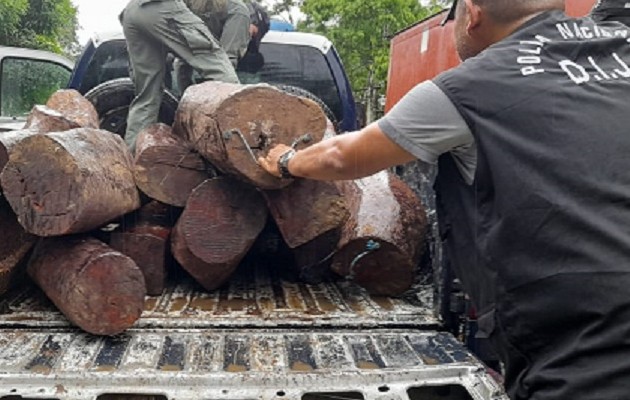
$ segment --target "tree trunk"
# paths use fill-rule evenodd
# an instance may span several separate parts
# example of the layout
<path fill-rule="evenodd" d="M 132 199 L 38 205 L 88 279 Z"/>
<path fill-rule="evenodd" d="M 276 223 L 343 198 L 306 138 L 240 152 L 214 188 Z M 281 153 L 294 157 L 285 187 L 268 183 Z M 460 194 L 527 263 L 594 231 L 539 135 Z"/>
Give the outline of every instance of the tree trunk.
<path fill-rule="evenodd" d="M 63 113 L 45 106 L 39 105 L 35 105 L 28 116 L 24 129 L 28 129 L 36 131 L 39 133 L 55 132 L 59 132 L 81 127 L 78 123 L 69 119 Z"/>
<path fill-rule="evenodd" d="M 131 157 L 125 144 L 119 136 L 100 130 L 81 128 L 64 132 L 30 136 L 20 141 L 12 150 L 11 156 L 0 176 L 0 180 L 5 196 L 18 216 L 18 221 L 28 232 L 41 236 L 52 236 L 83 232 L 94 229 L 139 207 L 140 203 L 139 194 L 133 178 Z"/>
<path fill-rule="evenodd" d="M 178 262 L 207 290 L 214 290 L 227 280 L 246 254 L 265 225 L 267 212 L 263 199 L 256 190 L 242 183 L 225 178 L 214 178 L 206 181 L 196 188 L 191 195 L 181 216 L 172 233 L 172 252 Z"/>
<path fill-rule="evenodd" d="M 393 175 L 385 171 L 360 180 L 339 182 L 339 186 L 343 192 L 350 210 L 351 214 L 343 229 L 338 251 L 333 258 L 332 270 L 355 281 L 364 287 L 371 293 L 379 295 L 399 295 L 411 287 L 422 252 L 426 227 L 426 214 L 419 200 L 407 185 Z"/>
<path fill-rule="evenodd" d="M 147 294 L 155 296 L 162 294 L 166 284 L 166 280 L 173 263 L 170 253 L 170 233 L 175 222 L 176 212 L 170 206 L 154 201 L 142 207 L 136 212 L 127 216 L 120 229 L 111 233 L 109 239 L 110 246 L 128 256 L 134 260 L 143 273 L 146 285 Z"/>
<path fill-rule="evenodd" d="M 306 134 L 310 134 L 310 144 L 320 142 L 326 130 L 326 117 L 317 104 L 311 100 L 287 94 L 268 85 L 241 85 L 225 83 L 215 81 L 193 86 L 187 89 L 180 102 L 174 127 L 175 134 L 188 139 L 202 155 L 220 170 L 263 189 L 276 189 L 287 186 L 291 181 L 276 178 L 265 172 L 257 163 L 257 158 L 266 155 L 271 148 L 280 143 L 291 145 L 294 141 Z"/>
<path fill-rule="evenodd" d="M 208 169 L 204 160 L 185 140 L 173 135 L 170 127 L 163 124 L 153 124 L 139 133 L 137 140 L 134 174 L 138 187 L 149 197 L 164 203 L 180 207 L 184 207 L 192 190 L 209 177 Z"/>
<path fill-rule="evenodd" d="M 23 260 L 36 241 L 36 237 L 32 236 L 25 232 L 18 222 L 8 203 L 0 195 L 0 236 L 2 239 L 0 242 L 0 295 L 2 295 L 15 286 L 19 280 L 23 272 L 21 266 Z"/>
<path fill-rule="evenodd" d="M 305 244 L 330 231 L 340 228 L 348 218 L 349 212 L 342 194 L 334 183 L 313 180 L 299 179 L 289 186 L 280 190 L 267 191 L 263 193 L 271 214 L 288 246 L 294 248 Z"/>
<path fill-rule="evenodd" d="M 31 110 L 24 128 L 25 129 L 0 133 L 0 172 L 8 161 L 12 148 L 23 139 L 32 135 L 53 132 L 61 132 L 81 127 L 78 123 L 62 113 L 46 106 L 37 105 Z"/>
<path fill-rule="evenodd" d="M 46 239 L 39 243 L 27 268 L 28 274 L 70 321 L 89 333 L 100 335 L 113 335 L 118 334 L 131 327 L 140 316 L 144 307 L 145 285 L 142 273 L 132 259 L 112 249 L 96 239 L 80 237 Z"/>
<path fill-rule="evenodd" d="M 77 91 L 73 89 L 65 89 L 57 91 L 51 95 L 46 104 L 46 106 L 61 113 L 68 119 L 81 127 L 98 129 L 100 125 L 98 113 L 90 101 L 85 98 Z"/>

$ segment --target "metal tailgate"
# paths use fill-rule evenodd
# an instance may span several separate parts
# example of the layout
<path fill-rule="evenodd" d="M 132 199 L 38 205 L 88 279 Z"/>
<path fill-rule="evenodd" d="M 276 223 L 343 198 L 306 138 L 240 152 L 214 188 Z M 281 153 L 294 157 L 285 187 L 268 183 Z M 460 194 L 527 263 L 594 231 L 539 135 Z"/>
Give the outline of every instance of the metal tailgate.
<path fill-rule="evenodd" d="M 505 399 L 499 387 L 464 347 L 448 334 L 399 331 L 318 331 L 312 332 L 273 330 L 188 330 L 176 331 L 154 330 L 133 330 L 115 337 L 96 337 L 77 331 L 23 330 L 3 331 L 0 335 L 0 397 L 12 395 L 16 398 L 61 399 L 94 399 L 123 394 L 152 395 L 159 399 L 406 399 Z"/>

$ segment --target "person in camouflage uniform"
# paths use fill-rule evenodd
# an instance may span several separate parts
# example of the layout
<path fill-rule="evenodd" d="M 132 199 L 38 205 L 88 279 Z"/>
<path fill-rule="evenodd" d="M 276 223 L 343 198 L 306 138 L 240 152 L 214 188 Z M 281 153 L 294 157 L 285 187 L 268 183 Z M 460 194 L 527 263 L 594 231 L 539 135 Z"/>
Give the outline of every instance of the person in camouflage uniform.
<path fill-rule="evenodd" d="M 136 95 L 129 108 L 125 140 L 133 152 L 137 135 L 144 127 L 157 122 L 162 97 L 167 55 L 170 51 L 183 60 L 201 75 L 202 79 L 238 83 L 239 81 L 233 66 L 225 52 L 200 18 L 191 12 L 182 0 L 130 0 L 120 16 L 128 49 Z"/>
<path fill-rule="evenodd" d="M 234 69 L 245 53 L 251 38 L 250 25 L 250 10 L 242 0 L 184 0 L 190 10 L 202 20 L 227 54 Z M 183 60 L 178 59 L 175 64 L 175 70 L 179 91 L 183 92 L 192 82 L 193 68 Z"/>
<path fill-rule="evenodd" d="M 598 0 L 591 12 L 591 16 L 594 20 L 599 22 L 612 21 L 620 22 L 626 25 L 630 26 L 630 0 Z"/>

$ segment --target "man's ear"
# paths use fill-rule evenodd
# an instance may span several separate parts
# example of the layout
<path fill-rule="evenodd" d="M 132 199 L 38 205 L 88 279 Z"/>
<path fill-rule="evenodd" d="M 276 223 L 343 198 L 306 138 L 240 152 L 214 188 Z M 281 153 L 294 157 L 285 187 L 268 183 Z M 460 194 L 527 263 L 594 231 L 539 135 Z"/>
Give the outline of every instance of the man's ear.
<path fill-rule="evenodd" d="M 467 32 L 470 34 L 470 32 L 478 28 L 482 21 L 483 17 L 482 11 L 479 5 L 475 4 L 473 0 L 464 0 L 465 13 L 468 14 L 468 23 L 466 27 Z"/>

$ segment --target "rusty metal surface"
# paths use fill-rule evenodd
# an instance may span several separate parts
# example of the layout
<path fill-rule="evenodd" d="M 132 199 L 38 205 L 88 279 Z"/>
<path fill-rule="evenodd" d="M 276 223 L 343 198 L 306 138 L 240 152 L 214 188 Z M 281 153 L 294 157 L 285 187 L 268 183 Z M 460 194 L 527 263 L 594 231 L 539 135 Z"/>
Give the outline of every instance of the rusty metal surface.
<path fill-rule="evenodd" d="M 208 292 L 190 280 L 185 278 L 174 280 L 178 283 L 168 287 L 161 297 L 146 297 L 144 313 L 134 326 L 139 329 L 146 328 L 176 329 L 185 328 L 288 327 L 326 328 L 331 327 L 383 328 L 394 327 L 435 328 L 439 322 L 433 312 L 433 290 L 432 286 L 420 287 L 409 296 L 400 298 L 370 296 L 365 290 L 347 281 L 326 282 L 314 285 L 283 279 L 270 268 L 263 266 L 252 266 L 241 270 L 223 288 Z M 54 307 L 35 286 L 27 286 L 0 299 L 0 328 L 25 327 L 69 327 L 70 323 Z"/>
<path fill-rule="evenodd" d="M 298 399 L 309 393 L 327 392 L 331 395 L 317 398 L 345 398 L 334 393 L 356 392 L 366 399 L 408 399 L 408 389 L 420 386 L 458 386 L 464 389 L 473 400 L 507 399 L 499 387 L 464 347 L 448 334 L 412 332 L 399 330 L 379 331 L 342 330 L 309 332 L 258 329 L 254 332 L 238 330 L 133 330 L 115 337 L 97 337 L 72 330 L 50 330 L 24 329 L 0 331 L 0 397 L 10 395 L 28 398 L 51 398 L 63 400 L 94 399 L 105 394 L 159 395 L 166 399 Z M 459 396 L 439 399 L 464 399 Z"/>

